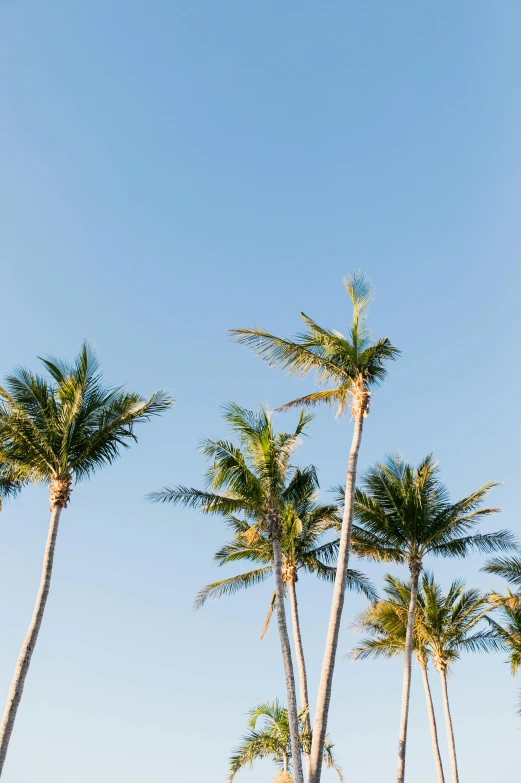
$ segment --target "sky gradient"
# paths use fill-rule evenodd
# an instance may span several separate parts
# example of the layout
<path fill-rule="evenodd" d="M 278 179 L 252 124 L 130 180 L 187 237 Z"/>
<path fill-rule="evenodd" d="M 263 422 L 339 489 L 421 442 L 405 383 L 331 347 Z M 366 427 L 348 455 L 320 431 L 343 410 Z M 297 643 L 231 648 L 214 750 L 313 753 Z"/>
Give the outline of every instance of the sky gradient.
<path fill-rule="evenodd" d="M 313 381 L 292 381 L 228 340 L 228 328 L 259 325 L 285 336 L 298 331 L 301 309 L 323 325 L 346 331 L 351 314 L 341 276 L 361 267 L 377 288 L 369 323 L 375 336 L 388 336 L 404 353 L 373 402 L 360 458 L 362 469 L 395 449 L 414 462 L 433 450 L 454 499 L 495 478 L 503 482 L 490 499 L 504 511 L 485 527 L 521 529 L 519 521 L 519 330 L 521 159 L 521 3 L 517 0 L 394 0 L 165 2 L 7 0 L 0 5 L 0 215 L 1 302 L 4 334 L 0 350 L 2 376 L 18 363 L 36 369 L 38 355 L 74 356 L 85 337 L 95 346 L 109 381 L 147 394 L 157 388 L 173 388 L 180 402 L 164 419 L 139 428 L 139 444 L 74 492 L 63 516 L 50 599 L 3 774 L 5 783 L 169 783 L 173 781 L 225 781 L 228 755 L 245 730 L 245 713 L 262 700 L 285 694 L 280 652 L 274 628 L 262 644 L 258 639 L 272 591 L 269 584 L 193 612 L 190 603 L 200 587 L 219 576 L 211 557 L 227 535 L 219 521 L 144 502 L 145 494 L 170 482 L 201 486 L 205 465 L 197 447 L 202 437 L 224 435 L 219 406 L 230 399 L 252 408 L 265 401 L 272 408 L 311 389 Z M 338 659 L 329 731 L 341 763 L 354 780 L 389 781 L 395 773 L 401 688 L 401 662 L 346 662 Z M 462 781 L 507 781 L 519 763 L 515 684 L 501 655 L 463 658 L 449 683 Z M 46 490 L 34 487 L 6 507 L 0 518 L 0 694 L 6 693 L 36 595 L 48 521 Z M 352 425 L 321 411 L 299 455 L 300 464 L 316 463 L 323 491 L 344 480 Z M 303 578 L 298 584 L 312 699 L 316 694 L 331 588 Z M 421 679 L 414 671 L 407 774 L 410 783 L 436 783 Z M 454 577 L 466 577 L 470 586 L 503 588 L 502 582 L 479 573 L 482 557 L 429 564 L 446 587 Z M 365 602 L 348 596 L 340 645 L 341 657 L 357 640 L 348 627 Z M 274 774 L 267 763 L 236 779 L 260 783 Z M 380 588 L 386 567 L 362 566 Z M 439 684 L 433 674 L 436 707 L 441 708 Z M 280 416 L 281 429 L 295 420 Z"/>

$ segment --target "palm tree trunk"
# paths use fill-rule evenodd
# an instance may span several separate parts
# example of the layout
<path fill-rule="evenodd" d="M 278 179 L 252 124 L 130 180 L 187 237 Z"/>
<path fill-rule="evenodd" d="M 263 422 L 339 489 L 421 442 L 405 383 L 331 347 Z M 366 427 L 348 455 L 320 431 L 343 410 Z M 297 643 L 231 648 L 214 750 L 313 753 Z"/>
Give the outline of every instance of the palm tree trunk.
<path fill-rule="evenodd" d="M 309 709 L 309 704 L 307 674 L 302 641 L 295 581 L 291 579 L 288 579 L 290 600 L 292 615 L 293 632 L 298 666 L 299 672 L 301 709 L 306 711 L 304 719 L 305 731 L 310 734 L 311 732 L 311 725 Z M 309 755 L 306 756 L 309 766 Z"/>
<path fill-rule="evenodd" d="M 306 719 L 307 727 L 310 731 L 308 686 L 307 679 L 307 674 L 300 625 L 298 605 L 295 582 L 289 579 L 289 592 L 292 615 L 292 621 L 297 661 L 299 672 L 301 710 L 308 710 Z"/>
<path fill-rule="evenodd" d="M 414 636 L 414 625 L 418 593 L 419 569 L 416 565 L 411 567 L 411 594 L 408 612 L 408 618 L 405 645 L 404 678 L 403 678 L 402 701 L 399 741 L 398 766 L 397 783 L 404 783 L 405 773 L 406 746 L 410 693 L 412 656 Z"/>
<path fill-rule="evenodd" d="M 283 579 L 282 574 L 282 563 L 280 541 L 273 538 L 273 559 L 276 588 L 276 602 L 279 632 L 286 679 L 286 685 L 288 704 L 288 716 L 290 728 L 294 783 L 304 783 L 298 721 L 298 713 L 293 665 L 285 612 Z"/>
<path fill-rule="evenodd" d="M 21 699 L 26 678 L 41 625 L 50 587 L 56 541 L 62 508 L 61 504 L 55 504 L 52 508 L 49 528 L 39 589 L 35 606 L 29 628 L 21 649 L 8 697 L 0 731 L 0 776 L 1 776 L 17 712 Z"/>
<path fill-rule="evenodd" d="M 360 411 L 355 418 L 354 431 L 349 458 L 346 482 L 344 510 L 335 580 L 329 622 L 315 714 L 311 752 L 308 783 L 320 783 L 321 772 L 334 669 L 338 644 L 338 639 L 345 596 L 352 525 L 358 456 L 363 432 L 364 413 Z"/>
<path fill-rule="evenodd" d="M 433 749 L 438 776 L 438 783 L 445 783 L 443 767 L 440 752 L 436 721 L 427 669 L 427 664 L 420 661 L 423 677 L 429 718 L 431 729 Z"/>
<path fill-rule="evenodd" d="M 446 723 L 447 734 L 451 759 L 452 779 L 454 783 L 459 783 L 456 752 L 454 734 L 448 696 L 447 681 L 447 674 L 446 670 L 442 668 L 440 671 L 442 682 L 442 688 L 444 704 Z"/>

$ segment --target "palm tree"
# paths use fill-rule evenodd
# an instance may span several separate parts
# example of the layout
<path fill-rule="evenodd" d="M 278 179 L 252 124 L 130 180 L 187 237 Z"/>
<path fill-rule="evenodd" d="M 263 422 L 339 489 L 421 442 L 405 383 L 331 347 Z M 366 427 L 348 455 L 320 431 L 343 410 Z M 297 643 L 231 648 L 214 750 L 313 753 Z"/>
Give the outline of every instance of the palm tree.
<path fill-rule="evenodd" d="M 495 592 L 491 593 L 491 603 L 499 613 L 500 623 L 488 614 L 486 618 L 494 632 L 498 641 L 504 650 L 508 652 L 512 676 L 516 675 L 521 665 L 521 591 L 521 557 L 517 556 L 491 559 L 482 570 L 501 576 L 510 582 L 514 587 L 518 588 L 518 592 L 514 592 L 507 588 L 507 595 L 501 595 Z M 518 713 L 521 714 L 521 702 Z"/>
<path fill-rule="evenodd" d="M 513 546 L 514 538 L 508 530 L 485 534 L 476 533 L 475 529 L 482 516 L 497 512 L 497 508 L 479 508 L 495 483 L 491 482 L 456 503 L 451 503 L 447 489 L 440 480 L 437 465 L 430 454 L 415 468 L 395 455 L 370 469 L 363 478 L 362 489 L 356 490 L 354 511 L 360 530 L 357 535 L 359 551 L 362 555 L 365 535 L 366 554 L 369 558 L 408 564 L 411 576 L 411 590 L 405 647 L 404 676 L 400 727 L 397 782 L 404 783 L 406 746 L 414 626 L 420 574 L 425 556 L 463 557 L 473 550 L 488 552 L 507 549 Z"/>
<path fill-rule="evenodd" d="M 334 582 L 339 539 L 324 541 L 328 533 L 339 530 L 339 509 L 335 504 L 323 505 L 316 502 L 318 487 L 314 468 L 310 466 L 305 470 L 311 479 L 307 485 L 303 484 L 299 495 L 286 504 L 281 511 L 282 525 L 281 547 L 283 578 L 290 601 L 294 640 L 300 680 L 300 707 L 303 712 L 307 731 L 311 732 L 307 675 L 300 623 L 296 586 L 300 573 L 309 573 L 325 581 Z M 256 536 L 249 521 L 232 516 L 227 521 L 234 534 L 232 540 L 218 551 L 214 558 L 220 566 L 237 561 L 246 561 L 258 564 L 260 568 L 209 584 L 200 591 L 195 602 L 196 609 L 202 607 L 208 599 L 214 599 L 246 589 L 271 577 L 273 570 L 273 548 L 268 538 Z M 359 571 L 348 569 L 347 588 L 364 594 L 371 600 L 376 600 L 376 593 L 370 581 Z M 275 604 L 274 595 L 262 635 L 267 629 Z"/>
<path fill-rule="evenodd" d="M 359 617 L 354 627 L 369 634 L 362 639 L 351 655 L 355 660 L 382 657 L 389 658 L 404 654 L 411 592 L 411 581 L 404 582 L 393 576 L 386 574 L 384 592 L 388 596 L 368 607 Z M 413 641 L 413 648 L 422 672 L 433 746 L 433 750 L 439 783 L 444 783 L 445 779 L 439 746 L 437 726 L 428 673 L 429 650 L 416 631 L 418 620 L 417 616 Z M 418 604 L 421 609 L 424 605 L 425 601 L 420 587 L 418 593 Z M 422 579 L 423 583 L 430 578 L 425 572 Z"/>
<path fill-rule="evenodd" d="M 343 281 L 353 305 L 353 321 L 347 337 L 336 331 L 323 328 L 303 313 L 304 331 L 292 340 L 277 337 L 261 329 L 241 329 L 232 331 L 239 343 L 247 345 L 272 366 L 280 366 L 291 374 L 303 377 L 314 371 L 318 385 L 330 385 L 334 388 L 324 389 L 295 400 L 281 407 L 312 406 L 324 403 L 330 406 L 338 406 L 338 415 L 351 410 L 354 421 L 354 430 L 349 457 L 345 489 L 345 499 L 337 567 L 315 716 L 309 778 L 309 783 L 319 783 L 331 696 L 331 692 L 346 585 L 353 516 L 353 504 L 358 456 L 361 443 L 364 420 L 369 411 L 372 390 L 386 377 L 386 361 L 397 358 L 399 352 L 386 337 L 373 342 L 364 321 L 372 296 L 372 288 L 359 271 Z"/>
<path fill-rule="evenodd" d="M 156 392 L 147 400 L 137 394 L 105 386 L 93 352 L 85 343 L 73 365 L 55 359 L 42 361 L 51 378 L 47 379 L 22 368 L 17 369 L 0 389 L 0 459 L 14 471 L 49 485 L 51 516 L 40 585 L 32 618 L 17 663 L 0 730 L 0 775 L 3 768 L 12 731 L 41 624 L 49 592 L 60 516 L 69 501 L 72 482 L 89 478 L 98 468 L 115 460 L 121 448 L 136 440 L 134 425 L 162 412 L 174 403 L 166 392 Z"/>
<path fill-rule="evenodd" d="M 448 740 L 450 753 L 453 783 L 458 783 L 459 779 L 453 726 L 448 695 L 447 676 L 449 669 L 460 657 L 462 651 L 476 652 L 501 649 L 493 630 L 475 630 L 477 625 L 485 616 L 490 606 L 488 595 L 481 595 L 477 589 L 465 590 L 464 581 L 455 580 L 445 596 L 440 585 L 436 584 L 432 575 L 428 575 L 422 584 L 423 589 L 424 603 L 421 608 L 418 632 L 421 641 L 428 649 L 433 658 L 435 668 L 440 672 Z"/>
<path fill-rule="evenodd" d="M 297 426 L 292 433 L 275 433 L 272 417 L 264 406 L 257 414 L 230 402 L 225 408 L 224 417 L 231 429 L 238 436 L 239 446 L 227 440 L 206 440 L 202 447 L 203 455 L 212 462 L 207 473 L 207 491 L 179 486 L 152 493 L 149 497 L 152 501 L 173 503 L 201 510 L 204 514 L 216 514 L 226 517 L 239 531 L 243 528 L 240 517 L 248 524 L 244 531 L 251 545 L 267 547 L 271 550 L 267 568 L 272 569 L 275 579 L 276 605 L 280 640 L 285 673 L 295 783 L 303 783 L 303 776 L 293 664 L 284 603 L 284 576 L 281 546 L 283 534 L 285 509 L 317 482 L 314 467 L 300 470 L 290 462 L 301 441 L 301 437 L 312 417 L 301 413 Z M 263 578 L 258 575 L 249 580 L 250 584 Z"/>
<path fill-rule="evenodd" d="M 229 782 L 233 780 L 238 771 L 247 766 L 253 766 L 255 761 L 265 758 L 271 758 L 282 772 L 274 779 L 279 783 L 290 783 L 294 780 L 290 773 L 293 760 L 292 747 L 287 709 L 276 701 L 263 703 L 249 713 L 248 732 L 231 757 Z M 334 769 L 342 780 L 341 770 L 335 760 L 330 741 L 326 738 L 324 753 L 324 760 L 327 767 Z M 309 750 L 311 736 L 306 728 L 305 719 L 305 710 L 299 712 L 299 727 L 301 743 L 304 748 Z"/>

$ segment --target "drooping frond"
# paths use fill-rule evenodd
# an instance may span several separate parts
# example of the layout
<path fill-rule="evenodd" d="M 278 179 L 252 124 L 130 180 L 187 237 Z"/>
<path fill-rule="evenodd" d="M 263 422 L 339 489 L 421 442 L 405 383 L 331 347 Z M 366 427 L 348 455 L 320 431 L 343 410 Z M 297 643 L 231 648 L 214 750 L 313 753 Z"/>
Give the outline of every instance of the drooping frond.
<path fill-rule="evenodd" d="M 502 577 L 516 587 L 521 588 L 521 556 L 516 555 L 509 557 L 500 557 L 492 559 L 486 563 L 482 570 Z"/>
<path fill-rule="evenodd" d="M 263 582 L 271 576 L 273 568 L 269 566 L 232 577 L 210 584 L 200 590 L 194 602 L 194 608 L 199 609 L 210 599 L 214 600 L 226 595 L 232 595 L 237 592 Z"/>

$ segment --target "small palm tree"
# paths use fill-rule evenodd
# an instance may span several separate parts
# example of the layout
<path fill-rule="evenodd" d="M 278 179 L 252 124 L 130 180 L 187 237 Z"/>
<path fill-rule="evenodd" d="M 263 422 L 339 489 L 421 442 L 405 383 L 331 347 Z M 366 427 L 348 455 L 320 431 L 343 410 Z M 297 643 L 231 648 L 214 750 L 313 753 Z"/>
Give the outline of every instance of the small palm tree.
<path fill-rule="evenodd" d="M 355 660 L 383 657 L 390 658 L 404 654 L 405 649 L 411 590 L 411 581 L 404 582 L 393 576 L 386 574 L 384 591 L 387 597 L 368 607 L 358 618 L 355 627 L 369 635 L 362 639 L 351 655 Z M 417 631 L 418 619 L 417 615 L 413 640 L 413 648 L 422 672 L 433 746 L 433 750 L 439 783 L 444 783 L 445 779 L 439 744 L 437 725 L 428 674 L 429 651 L 424 642 L 420 641 Z M 418 604 L 421 610 L 425 603 L 421 587 L 418 592 Z M 422 583 L 429 580 L 429 574 L 423 573 Z"/>
<path fill-rule="evenodd" d="M 90 477 L 96 469 L 115 460 L 121 448 L 136 440 L 134 425 L 166 410 L 174 402 L 166 392 L 156 392 L 147 400 L 137 394 L 105 386 L 94 353 L 84 344 L 73 366 L 57 360 L 42 360 L 45 368 L 51 376 L 50 380 L 21 368 L 7 378 L 5 386 L 0 388 L 0 460 L 14 473 L 49 485 L 51 518 L 40 585 L 34 611 L 15 671 L 0 731 L 0 770 L 1 774 L 23 689 L 40 628 L 49 592 L 60 516 L 69 501 L 73 480 L 80 481 Z"/>
<path fill-rule="evenodd" d="M 372 297 L 372 288 L 359 271 L 343 281 L 353 304 L 353 321 L 348 336 L 320 326 L 302 312 L 304 331 L 291 340 L 277 337 L 262 329 L 231 330 L 238 342 L 251 348 L 272 366 L 278 366 L 299 377 L 304 377 L 314 371 L 318 385 L 333 385 L 328 389 L 324 389 L 293 401 L 282 407 L 313 406 L 324 403 L 330 407 L 336 405 L 339 415 L 351 409 L 354 421 L 354 432 L 350 451 L 345 488 L 344 512 L 341 530 L 337 569 L 332 599 L 332 603 L 315 716 L 309 778 L 309 783 L 319 783 L 330 702 L 333 676 L 346 587 L 358 456 L 361 443 L 364 420 L 369 411 L 372 390 L 386 378 L 386 361 L 396 359 L 400 352 L 385 338 L 373 342 L 364 320 Z"/>
<path fill-rule="evenodd" d="M 249 730 L 241 743 L 234 752 L 230 760 L 230 772 L 229 781 L 233 780 L 238 771 L 247 766 L 253 766 L 254 762 L 266 758 L 271 758 L 282 772 L 274 779 L 279 783 L 290 783 L 294 780 L 291 774 L 293 757 L 289 723 L 287 710 L 276 700 L 272 702 L 263 703 L 249 713 Z M 342 781 L 342 772 L 335 759 L 330 741 L 326 738 L 324 753 L 324 761 L 327 767 L 335 770 Z M 306 728 L 305 711 L 300 711 L 299 716 L 299 727 L 301 743 L 304 748 L 309 750 L 311 736 Z"/>
<path fill-rule="evenodd" d="M 271 549 L 268 561 L 275 577 L 276 605 L 280 640 L 285 673 L 295 783 L 303 783 L 303 776 L 293 664 L 284 603 L 284 576 L 281 545 L 283 534 L 285 509 L 317 482 L 313 466 L 302 471 L 292 464 L 291 460 L 312 417 L 302 413 L 293 433 L 275 433 L 272 417 L 264 406 L 256 414 L 231 402 L 225 409 L 224 417 L 234 434 L 238 435 L 239 445 L 223 440 L 205 440 L 202 449 L 203 453 L 211 462 L 207 475 L 207 491 L 179 486 L 153 493 L 148 497 L 155 502 L 167 502 L 199 509 L 202 513 L 222 515 L 247 534 L 250 544 Z M 236 518 L 241 518 L 247 523 L 246 528 Z M 259 579 L 258 575 L 248 583 Z"/>
<path fill-rule="evenodd" d="M 441 676 L 443 697 L 451 761 L 453 783 L 458 783 L 459 779 L 453 726 L 449 702 L 447 683 L 447 675 L 450 668 L 460 657 L 462 651 L 479 652 L 501 649 L 493 630 L 475 630 L 490 608 L 489 595 L 481 595 L 477 589 L 466 590 L 463 582 L 459 580 L 454 581 L 446 595 L 430 574 L 422 584 L 424 601 L 419 614 L 418 633 L 421 643 L 427 647 Z"/>
<path fill-rule="evenodd" d="M 310 479 L 308 484 L 303 484 L 299 495 L 286 504 L 282 510 L 282 527 L 281 546 L 283 578 L 290 600 L 294 640 L 300 680 L 300 705 L 303 712 L 307 730 L 311 732 L 307 675 L 301 630 L 296 586 L 300 573 L 304 572 L 333 583 L 335 578 L 339 539 L 323 540 L 332 531 L 337 531 L 340 523 L 338 507 L 334 504 L 324 505 L 316 502 L 319 487 L 314 469 L 311 465 L 305 470 Z M 221 565 L 244 560 L 258 564 L 260 568 L 209 584 L 199 592 L 195 604 L 196 608 L 201 608 L 208 599 L 229 595 L 264 581 L 273 575 L 273 547 L 267 538 L 256 535 L 254 527 L 246 520 L 231 516 L 227 521 L 234 534 L 233 539 L 216 553 L 215 560 Z M 377 599 L 374 587 L 365 575 L 358 571 L 348 569 L 347 588 L 364 594 L 371 600 Z M 275 604 L 275 595 L 262 633 L 262 637 L 267 629 Z"/>
<path fill-rule="evenodd" d="M 425 557 L 429 555 L 440 557 L 463 557 L 473 550 L 489 552 L 511 548 L 515 540 L 509 531 L 484 534 L 474 532 L 482 516 L 498 512 L 498 508 L 480 508 L 489 491 L 495 486 L 494 482 L 488 483 L 470 495 L 451 504 L 448 491 L 441 481 L 437 465 L 429 454 L 416 468 L 396 456 L 389 456 L 385 462 L 370 469 L 363 478 L 362 489 L 356 490 L 354 512 L 360 529 L 357 534 L 359 551 L 362 555 L 365 544 L 367 557 L 379 560 L 408 564 L 411 576 L 411 590 L 405 647 L 404 674 L 398 757 L 398 783 L 404 783 L 406 746 L 414 628 L 419 579 Z"/>

